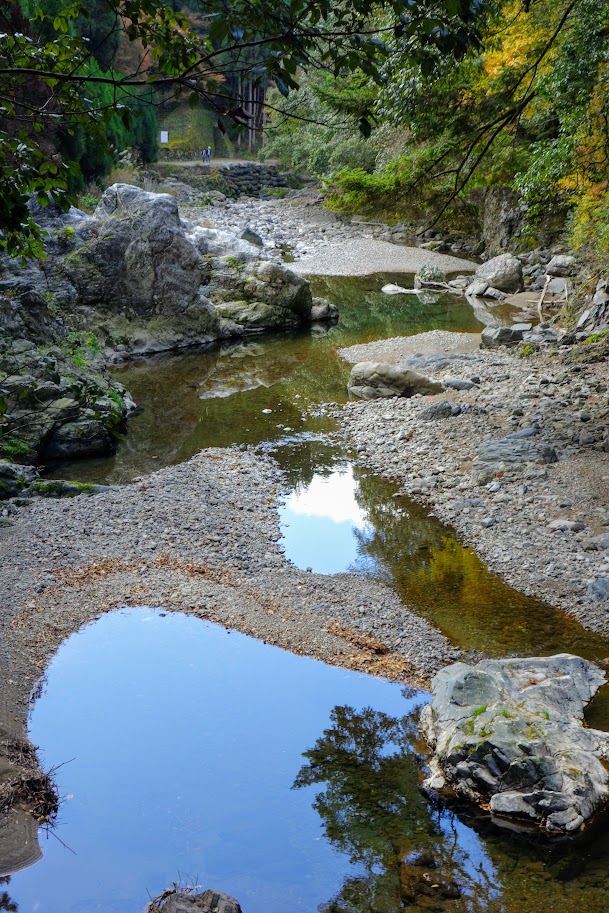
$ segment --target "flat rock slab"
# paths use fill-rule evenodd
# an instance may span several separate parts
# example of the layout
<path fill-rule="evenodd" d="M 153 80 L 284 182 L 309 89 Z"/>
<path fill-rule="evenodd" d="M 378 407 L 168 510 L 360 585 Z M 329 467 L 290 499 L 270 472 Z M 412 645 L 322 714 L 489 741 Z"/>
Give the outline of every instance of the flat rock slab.
<path fill-rule="evenodd" d="M 555 463 L 558 459 L 555 449 L 544 443 L 538 443 L 527 438 L 519 438 L 508 436 L 502 439 L 486 441 L 480 444 L 478 448 L 478 461 L 486 463 L 498 463 L 502 462 L 515 463 L 522 463 L 529 462 L 541 464 Z"/>
<path fill-rule="evenodd" d="M 309 254 L 290 264 L 291 270 L 302 275 L 363 276 L 378 273 L 418 273 L 423 266 L 432 265 L 446 273 L 473 272 L 479 265 L 471 261 L 414 247 L 399 246 L 384 241 L 369 239 L 356 239 L 343 242 L 338 242 Z"/>
<path fill-rule="evenodd" d="M 339 356 L 351 364 L 367 361 L 376 361 L 388 364 L 399 364 L 409 356 L 417 354 L 454 354 L 474 352 L 480 347 L 480 334 L 472 333 L 460 333 L 441 330 L 433 330 L 411 336 L 395 337 L 338 349 Z"/>
<path fill-rule="evenodd" d="M 607 803 L 609 774 L 601 761 L 609 756 L 609 734 L 583 727 L 584 708 L 605 680 L 604 673 L 592 663 L 568 653 L 550 657 L 483 661 L 474 666 L 458 662 L 440 671 L 432 681 L 433 699 L 421 714 L 421 729 L 433 752 L 426 787 L 435 790 L 448 786 L 458 794 L 489 809 L 494 815 L 520 820 L 560 833 L 574 833 Z"/>

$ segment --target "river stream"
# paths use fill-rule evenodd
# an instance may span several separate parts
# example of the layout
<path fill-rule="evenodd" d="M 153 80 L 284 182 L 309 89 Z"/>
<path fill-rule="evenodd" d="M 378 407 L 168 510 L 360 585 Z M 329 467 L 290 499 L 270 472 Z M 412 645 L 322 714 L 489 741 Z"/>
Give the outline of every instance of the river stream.
<path fill-rule="evenodd" d="M 42 693 L 33 708 L 30 731 L 48 767 L 60 764 L 55 777 L 64 800 L 57 828 L 43 839 L 43 860 L 12 878 L 0 908 L 28 913 L 134 913 L 175 879 L 225 890 L 239 898 L 245 913 L 303 913 L 315 910 L 392 913 L 398 909 L 551 913 L 604 910 L 609 880 L 609 839 L 597 833 L 591 845 L 552 844 L 505 834 L 476 819 L 432 807 L 418 791 L 416 713 L 426 695 L 289 654 L 190 618 L 148 608 L 111 613 L 68 639 L 50 665 Z M 291 488 L 280 508 L 286 558 L 321 574 L 349 571 L 381 577 L 463 650 L 496 655 L 571 651 L 596 660 L 609 654 L 609 643 L 555 609 L 512 590 L 423 507 L 396 493 L 396 486 L 361 469 L 332 439 L 334 424 L 319 405 L 345 401 L 349 368 L 335 352 L 341 346 L 432 329 L 478 332 L 482 327 L 466 300 L 445 295 L 389 297 L 380 292 L 382 285 L 399 277 L 315 280 L 315 291 L 340 306 L 340 324 L 326 331 L 246 341 L 212 351 L 136 362 L 115 371 L 141 407 L 115 457 L 52 467 L 55 476 L 118 484 L 189 457 L 203 447 L 260 444 L 272 450 Z M 609 723 L 605 694 L 593 707 L 595 725 Z"/>

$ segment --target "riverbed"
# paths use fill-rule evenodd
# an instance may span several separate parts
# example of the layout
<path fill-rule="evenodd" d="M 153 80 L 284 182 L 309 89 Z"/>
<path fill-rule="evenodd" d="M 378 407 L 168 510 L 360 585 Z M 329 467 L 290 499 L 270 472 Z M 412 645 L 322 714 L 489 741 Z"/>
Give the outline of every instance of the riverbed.
<path fill-rule="evenodd" d="M 482 326 L 463 299 L 438 296 L 391 300 L 379 290 L 392 276 L 316 281 L 316 292 L 338 303 L 342 320 L 328 332 L 248 342 L 210 352 L 127 365 L 116 373 L 142 408 L 115 458 L 53 469 L 57 475 L 129 485 L 69 502 L 38 502 L 16 520 L 22 548 L 16 554 L 3 530 L 0 547 L 10 557 L 14 596 L 6 641 L 13 652 L 5 698 L 20 722 L 26 716 L 24 697 L 57 649 L 31 716 L 31 733 L 48 765 L 62 764 L 56 775 L 63 801 L 58 827 L 43 841 L 44 861 L 12 879 L 9 892 L 23 911 L 134 911 L 174 879 L 225 890 L 239 897 L 246 913 L 275 909 L 311 910 L 336 897 L 335 908 L 368 909 L 371 895 L 381 899 L 383 909 L 511 910 L 556 911 L 605 909 L 608 846 L 599 838 L 587 848 L 544 846 L 485 829 L 484 823 L 435 808 L 418 791 L 416 707 L 426 696 L 368 676 L 361 671 L 414 684 L 459 655 L 574 651 L 598 660 L 609 653 L 607 641 L 550 606 L 512 590 L 421 505 L 360 465 L 341 441 L 332 404 L 345 402 L 348 367 L 335 352 L 340 347 L 434 328 L 478 333 Z M 352 763 L 366 758 L 371 733 L 375 733 L 373 764 Z M 339 734 L 345 754 L 327 758 Z M 256 643 L 216 625 L 255 635 Z"/>

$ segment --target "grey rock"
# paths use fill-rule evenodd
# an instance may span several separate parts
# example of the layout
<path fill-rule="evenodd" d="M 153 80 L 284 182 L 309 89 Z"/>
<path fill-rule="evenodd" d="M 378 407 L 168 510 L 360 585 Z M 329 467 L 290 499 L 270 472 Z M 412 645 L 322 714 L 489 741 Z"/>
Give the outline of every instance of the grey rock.
<path fill-rule="evenodd" d="M 485 280 L 476 278 L 466 287 L 465 293 L 467 297 L 483 297 L 489 285 Z"/>
<path fill-rule="evenodd" d="M 441 380 L 445 386 L 459 391 L 467 390 L 477 388 L 477 384 L 464 378 L 450 376 L 446 376 Z"/>
<path fill-rule="evenodd" d="M 247 226 L 241 234 L 240 237 L 243 240 L 258 247 L 263 247 L 263 240 L 261 235 L 248 226 Z"/>
<path fill-rule="evenodd" d="M 501 462 L 518 463 L 530 462 L 544 464 L 557 462 L 558 458 L 554 449 L 550 445 L 529 441 L 531 440 L 506 437 L 501 439 L 487 441 L 480 444 L 478 448 L 478 458 L 479 462 L 497 463 Z"/>
<path fill-rule="evenodd" d="M 432 681 L 433 697 L 421 714 L 421 729 L 433 751 L 427 788 L 437 789 L 447 784 L 460 796 L 489 808 L 493 814 L 529 822 L 555 832 L 571 833 L 607 804 L 609 775 L 602 762 L 609 752 L 609 735 L 583 726 L 584 707 L 606 679 L 600 669 L 583 659 L 565 653 L 551 657 L 524 659 L 486 660 L 472 667 L 460 662 L 441 670 Z"/>
<path fill-rule="evenodd" d="M 548 523 L 548 529 L 553 532 L 578 532 L 585 529 L 585 525 L 582 521 L 572 520 L 565 518 L 559 518 Z"/>
<path fill-rule="evenodd" d="M 526 209 L 517 193 L 508 188 L 499 186 L 488 188 L 482 193 L 481 206 L 483 244 L 486 251 L 490 256 L 494 256 L 513 247 L 515 242 L 521 235 L 526 223 Z"/>
<path fill-rule="evenodd" d="M 223 892 L 208 890 L 202 893 L 194 895 L 183 892 L 177 892 L 170 894 L 154 908 L 162 913 L 242 913 L 239 903 L 233 898 Z"/>
<path fill-rule="evenodd" d="M 334 322 L 338 320 L 339 316 L 338 308 L 326 299 L 318 297 L 313 299 L 310 315 L 311 322 Z"/>
<path fill-rule="evenodd" d="M 32 482 L 38 478 L 38 473 L 33 467 L 20 464 L 16 464 L 6 460 L 0 460 L 0 500 L 8 498 L 18 494 Z"/>
<path fill-rule="evenodd" d="M 422 421 L 434 421 L 456 416 L 461 414 L 461 408 L 459 404 L 452 403 L 448 401 L 441 401 L 430 404 L 430 406 L 418 413 L 417 418 Z"/>
<path fill-rule="evenodd" d="M 586 593 L 589 598 L 600 601 L 605 601 L 609 599 L 609 577 L 599 577 L 588 585 Z"/>
<path fill-rule="evenodd" d="M 108 454 L 115 450 L 117 442 L 102 422 L 94 418 L 83 418 L 78 421 L 63 424 L 53 432 L 44 445 L 42 456 L 46 460 L 76 458 Z"/>
<path fill-rule="evenodd" d="M 368 400 L 384 397 L 401 396 L 410 397 L 416 394 L 432 395 L 442 391 L 442 385 L 407 367 L 371 362 L 363 362 L 353 366 L 348 385 L 348 390 L 352 395 Z"/>
<path fill-rule="evenodd" d="M 478 267 L 475 274 L 476 279 L 485 281 L 488 285 L 503 292 L 514 293 L 520 291 L 523 287 L 523 278 L 522 265 L 519 259 L 509 254 L 501 254 Z"/>
<path fill-rule="evenodd" d="M 524 339 L 525 334 L 532 330 L 532 324 L 516 324 L 512 326 L 488 326 L 482 331 L 481 338 L 481 348 L 496 348 L 503 345 L 509 346 L 516 345 Z"/>
<path fill-rule="evenodd" d="M 556 255 L 551 258 L 545 269 L 547 275 L 554 277 L 567 277 L 573 275 L 576 268 L 577 262 L 574 256 L 566 255 Z"/>
<path fill-rule="evenodd" d="M 421 289 L 431 285 L 443 285 L 447 284 L 447 278 L 445 272 L 436 266 L 431 264 L 424 264 L 415 275 L 414 280 L 414 289 Z"/>

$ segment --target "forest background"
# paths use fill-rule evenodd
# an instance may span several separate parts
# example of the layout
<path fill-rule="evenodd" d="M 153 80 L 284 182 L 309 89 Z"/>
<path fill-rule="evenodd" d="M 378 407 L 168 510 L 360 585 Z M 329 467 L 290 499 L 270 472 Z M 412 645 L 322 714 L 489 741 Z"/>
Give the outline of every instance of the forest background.
<path fill-rule="evenodd" d="M 571 247 L 603 258 L 609 251 L 609 5 L 591 0 L 397 0 L 343 4 L 289 0 L 282 6 L 263 0 L 193 0 L 163 4 L 153 0 L 8 0 L 0 16 L 0 142 L 2 173 L 0 190 L 8 208 L 0 227 L 0 245 L 35 256 L 42 248 L 24 210 L 29 194 L 67 199 L 101 183 L 126 157 L 146 165 L 158 156 L 159 121 L 168 105 L 187 98 L 192 111 L 212 124 L 213 136 L 235 141 L 251 124 L 251 95 L 244 99 L 244 84 L 254 85 L 266 108 L 262 156 L 324 179 L 328 206 L 340 212 L 373 214 L 391 220 L 410 219 L 466 233 L 478 231 L 482 198 L 490 187 L 512 192 L 526 213 L 526 229 L 518 243 L 533 247 L 548 224 L 566 232 Z"/>

